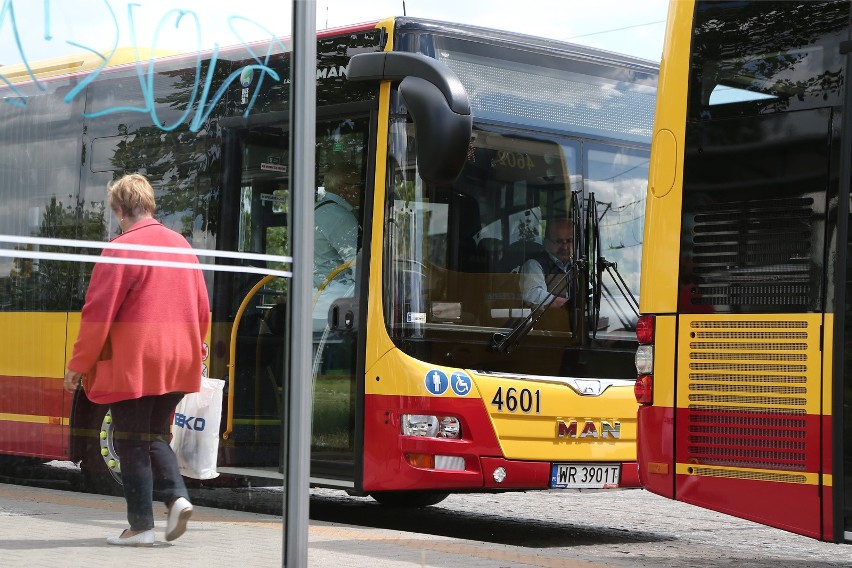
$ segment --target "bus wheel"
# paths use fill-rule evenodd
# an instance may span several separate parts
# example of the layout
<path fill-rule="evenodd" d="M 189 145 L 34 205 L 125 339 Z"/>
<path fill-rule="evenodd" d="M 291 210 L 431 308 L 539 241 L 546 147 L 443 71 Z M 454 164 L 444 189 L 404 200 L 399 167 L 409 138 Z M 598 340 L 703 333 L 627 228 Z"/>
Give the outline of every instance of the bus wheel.
<path fill-rule="evenodd" d="M 373 499 L 384 506 L 400 508 L 420 508 L 435 505 L 441 502 L 449 496 L 449 493 L 433 491 L 383 491 L 369 494 Z"/>
<path fill-rule="evenodd" d="M 91 492 L 118 495 L 123 495 L 120 465 L 120 461 L 114 446 L 114 429 L 110 412 L 108 409 L 105 414 L 92 417 L 92 429 L 93 435 L 88 436 L 86 443 L 86 450 L 80 466 L 84 479 L 85 488 Z"/>

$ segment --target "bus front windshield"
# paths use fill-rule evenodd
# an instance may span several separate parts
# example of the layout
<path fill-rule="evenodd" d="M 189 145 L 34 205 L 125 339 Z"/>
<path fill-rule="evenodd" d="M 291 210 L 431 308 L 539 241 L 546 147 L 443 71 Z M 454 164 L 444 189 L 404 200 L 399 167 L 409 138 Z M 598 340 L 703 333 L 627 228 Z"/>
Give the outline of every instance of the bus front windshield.
<path fill-rule="evenodd" d="M 580 173 L 582 162 L 589 171 L 601 168 L 581 159 L 582 154 L 610 156 L 611 167 L 600 174 L 611 187 L 614 168 L 630 172 L 611 195 L 598 186 L 599 194 L 641 204 L 638 196 L 645 186 L 647 152 L 634 156 L 625 148 L 586 144 L 577 141 L 506 130 L 475 129 L 464 170 L 454 185 L 425 185 L 415 173 L 411 148 L 390 148 L 396 167 L 389 171 L 386 216 L 384 302 L 386 327 L 396 344 L 411 355 L 434 363 L 491 371 L 563 375 L 564 351 L 605 342 L 611 347 L 632 340 L 635 318 L 614 316 L 626 310 L 618 300 L 604 294 L 604 308 L 597 312 L 590 308 L 590 283 L 582 264 L 584 233 L 588 228 L 582 220 L 587 203 L 583 188 L 595 190 L 595 185 Z M 559 309 L 548 308 L 533 292 L 531 274 L 538 262 L 550 293 L 570 299 Z M 635 247 L 617 249 L 628 266 L 638 261 L 642 241 L 636 240 Z M 412 137 L 405 132 L 413 125 L 400 123 L 392 139 L 403 145 Z M 527 324 L 518 340 L 502 345 L 496 340 Z M 627 278 L 634 283 L 633 293 L 638 294 L 638 278 Z M 606 235 L 623 244 L 625 236 Z M 558 233 L 558 224 L 569 224 Z M 607 234 L 606 221 L 599 228 Z"/>

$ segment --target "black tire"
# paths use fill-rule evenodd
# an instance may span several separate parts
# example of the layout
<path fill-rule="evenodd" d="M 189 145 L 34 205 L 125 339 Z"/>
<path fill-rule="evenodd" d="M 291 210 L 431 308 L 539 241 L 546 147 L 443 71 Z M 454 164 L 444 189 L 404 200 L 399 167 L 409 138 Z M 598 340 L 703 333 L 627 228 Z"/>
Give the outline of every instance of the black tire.
<path fill-rule="evenodd" d="M 88 492 L 119 496 L 123 495 L 123 485 L 121 480 L 120 461 L 114 446 L 114 432 L 108 407 L 96 406 L 86 422 L 88 427 L 84 431 L 84 451 L 80 466 L 83 479 L 83 488 Z"/>
<path fill-rule="evenodd" d="M 26 484 L 27 480 L 33 478 L 33 471 L 39 466 L 43 464 L 46 460 L 41 458 L 36 458 L 8 455 L 0 455 L 0 479 L 5 483 L 22 483 Z"/>
<path fill-rule="evenodd" d="M 433 491 L 385 491 L 371 493 L 368 495 L 382 505 L 397 508 L 420 508 L 435 505 L 441 502 L 449 496 L 449 493 Z"/>

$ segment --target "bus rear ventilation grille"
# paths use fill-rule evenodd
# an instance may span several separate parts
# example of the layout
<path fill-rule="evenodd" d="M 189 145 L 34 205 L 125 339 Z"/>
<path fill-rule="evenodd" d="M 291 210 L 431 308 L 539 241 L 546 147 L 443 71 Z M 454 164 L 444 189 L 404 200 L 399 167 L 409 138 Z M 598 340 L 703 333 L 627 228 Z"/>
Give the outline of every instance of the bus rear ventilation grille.
<path fill-rule="evenodd" d="M 722 352 L 694 351 L 689 355 L 692 360 L 747 360 L 770 361 L 807 361 L 807 356 L 803 353 L 743 353 L 738 350 L 734 351 L 724 351 L 716 347 Z"/>
<path fill-rule="evenodd" d="M 807 328 L 809 324 L 805 321 L 789 321 L 785 320 L 755 321 L 731 321 L 714 320 L 710 321 L 697 321 L 691 322 L 690 327 L 693 329 L 705 329 L 720 328 L 733 329 L 737 328 L 758 329 L 770 329 Z"/>
<path fill-rule="evenodd" d="M 814 226 L 813 200 L 809 198 L 788 198 L 702 204 L 694 207 L 692 222 L 684 224 L 685 254 L 690 272 L 682 275 L 690 290 L 689 302 L 696 306 L 739 307 L 750 306 L 768 308 L 812 305 L 819 287 L 812 263 Z"/>
<path fill-rule="evenodd" d="M 741 352 L 748 351 L 806 351 L 807 345 L 803 343 L 783 343 L 749 342 L 727 343 L 721 342 L 691 342 L 689 346 L 692 351 L 713 349 L 714 350 L 733 350 Z"/>
<path fill-rule="evenodd" d="M 737 471 L 707 467 L 691 466 L 688 473 L 701 476 L 730 478 L 750 480 L 779 482 L 803 484 L 807 482 L 805 475 L 774 473 L 768 473 L 749 471 Z"/>
<path fill-rule="evenodd" d="M 806 436 L 805 430 L 786 430 L 782 428 L 759 428 L 755 427 L 750 431 L 752 436 L 756 438 L 767 439 L 773 439 L 780 443 L 789 440 L 803 440 Z M 688 428 L 690 436 L 694 434 L 705 434 L 714 436 L 717 440 L 722 438 L 731 439 L 742 435 L 742 430 L 734 426 L 724 426 L 716 425 L 700 426 L 691 423 Z M 693 437 L 689 437 L 690 441 L 694 441 Z"/>
<path fill-rule="evenodd" d="M 778 372 L 805 373 L 807 369 L 807 365 L 775 364 L 769 364 L 743 363 L 739 364 L 733 363 L 689 363 L 689 369 L 693 371 L 728 371 L 751 372 Z"/>
<path fill-rule="evenodd" d="M 681 360 L 688 374 L 681 401 L 686 407 L 685 415 L 687 432 L 684 449 L 688 461 L 697 464 L 788 471 L 805 471 L 805 463 L 811 463 L 819 446 L 807 438 L 809 400 L 820 390 L 819 357 L 815 355 L 818 339 L 818 325 L 811 329 L 807 320 L 750 321 L 692 320 L 681 331 L 687 341 Z"/>
<path fill-rule="evenodd" d="M 721 403 L 737 404 L 766 405 L 782 405 L 805 406 L 807 402 L 806 398 L 784 397 L 756 396 L 708 394 L 689 394 L 688 398 L 690 402 Z"/>
<path fill-rule="evenodd" d="M 712 374 L 692 373 L 688 377 L 690 381 L 713 381 L 721 383 L 730 382 L 754 384 L 765 383 L 798 384 L 803 384 L 807 382 L 807 378 L 802 375 L 782 375 L 768 374 L 762 375 L 734 374 L 716 373 Z"/>
<path fill-rule="evenodd" d="M 756 448 L 761 448 L 767 450 L 781 451 L 785 450 L 791 452 L 781 455 L 786 459 L 804 459 L 804 455 L 795 453 L 805 451 L 805 443 L 801 441 L 760 438 L 743 438 L 711 436 L 696 436 L 690 435 L 688 438 L 689 443 L 709 447 L 714 445 L 729 451 L 741 451 L 746 445 L 750 451 Z"/>
<path fill-rule="evenodd" d="M 762 340 L 800 340 L 807 339 L 808 335 L 806 331 L 803 332 L 795 331 L 702 331 L 697 331 L 694 338 L 701 339 L 739 339 Z M 717 342 L 715 349 L 720 349 Z"/>
<path fill-rule="evenodd" d="M 745 409 L 727 410 L 725 414 L 713 414 L 691 413 L 689 418 L 690 424 L 702 424 L 721 425 L 716 427 L 732 426 L 749 427 L 754 433 L 759 428 L 765 428 L 771 431 L 793 430 L 797 436 L 805 437 L 806 420 L 800 418 L 758 414 Z M 694 427 L 698 432 L 704 426 L 690 426 L 690 432 Z"/>
<path fill-rule="evenodd" d="M 700 383 L 688 385 L 691 392 L 700 391 L 763 394 L 794 395 L 807 393 L 807 389 L 802 386 L 796 386 L 782 385 L 778 386 L 761 384 L 755 385 L 743 384 Z"/>
<path fill-rule="evenodd" d="M 805 416 L 807 411 L 803 408 L 791 408 L 771 407 L 765 408 L 724 406 L 691 404 L 687 407 L 690 411 L 697 412 L 726 413 L 743 412 L 757 415 L 770 414 L 768 415 L 799 416 Z M 710 416 L 715 418 L 715 414 Z M 692 414 L 689 419 L 692 420 Z"/>
<path fill-rule="evenodd" d="M 806 455 L 805 451 L 774 451 L 750 448 L 726 448 L 699 446 L 689 446 L 687 450 L 690 462 L 702 465 L 720 465 L 736 467 L 793 471 L 805 471 Z"/>

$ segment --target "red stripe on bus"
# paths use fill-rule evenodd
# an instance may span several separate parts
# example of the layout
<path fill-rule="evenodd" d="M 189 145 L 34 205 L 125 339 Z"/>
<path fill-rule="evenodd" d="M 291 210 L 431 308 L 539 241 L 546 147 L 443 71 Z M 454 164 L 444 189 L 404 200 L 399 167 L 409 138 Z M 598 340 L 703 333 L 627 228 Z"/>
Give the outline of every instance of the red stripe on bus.
<path fill-rule="evenodd" d="M 702 476 L 677 475 L 676 499 L 681 501 L 814 538 L 821 539 L 821 512 L 819 493 L 819 488 L 814 485 Z"/>
<path fill-rule="evenodd" d="M 641 484 L 645 489 L 668 498 L 674 498 L 674 430 L 674 410 L 670 407 L 642 406 L 638 409 L 637 422 L 637 455 L 639 466 L 639 479 Z M 643 440 L 652 440 L 648 443 L 642 443 Z"/>
<path fill-rule="evenodd" d="M 63 429 L 61 425 L 41 423 L 23 422 L 0 420 L 0 453 L 6 454 L 63 460 L 68 459 L 67 427 Z"/>
<path fill-rule="evenodd" d="M 834 535 L 832 485 L 834 484 L 839 484 L 843 483 L 843 479 L 839 477 L 833 479 L 831 485 L 822 485 L 822 498 L 823 506 L 822 515 L 824 540 L 830 541 L 835 540 Z M 822 470 L 825 475 L 833 475 L 833 460 L 832 452 L 833 444 L 832 427 L 833 415 L 821 416 L 823 437 L 822 446 Z"/>
<path fill-rule="evenodd" d="M 70 400 L 70 395 L 64 391 L 62 378 L 6 376 L 0 376 L 0 405 L 0 413 L 31 415 L 50 417 L 69 417 L 62 414 L 63 402 L 63 396 Z"/>
<path fill-rule="evenodd" d="M 770 408 L 765 412 L 710 411 L 679 408 L 676 415 L 677 436 L 675 462 L 775 470 L 782 472 L 813 473 L 821 471 L 820 445 L 821 439 L 821 417 L 817 415 L 794 415 L 773 413 Z"/>

